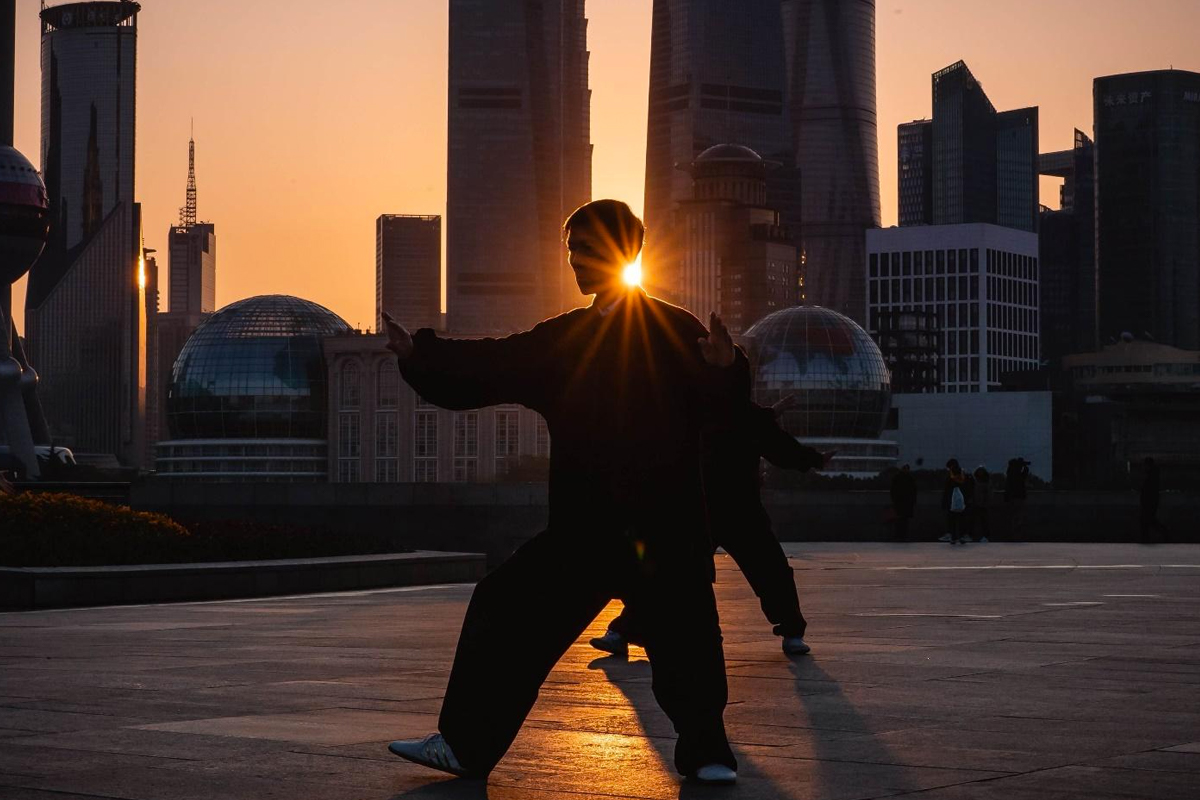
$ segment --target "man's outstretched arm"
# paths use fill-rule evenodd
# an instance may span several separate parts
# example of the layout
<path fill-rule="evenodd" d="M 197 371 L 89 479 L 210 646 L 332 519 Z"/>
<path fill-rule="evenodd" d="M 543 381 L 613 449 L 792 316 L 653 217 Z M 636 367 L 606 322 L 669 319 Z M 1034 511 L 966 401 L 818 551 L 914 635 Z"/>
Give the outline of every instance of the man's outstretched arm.
<path fill-rule="evenodd" d="M 446 409 L 463 410 L 507 403 L 518 403 L 536 409 L 538 396 L 535 373 L 529 367 L 538 360 L 538 350 L 532 330 L 500 339 L 453 339 L 440 337 L 431 329 L 422 329 L 412 334 L 385 312 L 384 317 L 389 339 L 388 348 L 396 355 L 402 376 L 422 398 Z"/>
<path fill-rule="evenodd" d="M 775 407 L 767 408 L 752 403 L 748 417 L 749 429 L 748 434 L 757 447 L 760 455 L 773 465 L 780 468 L 804 471 L 825 468 L 836 453 L 832 452 L 824 453 L 802 444 L 778 424 L 777 414 L 784 410 L 789 397 Z"/>

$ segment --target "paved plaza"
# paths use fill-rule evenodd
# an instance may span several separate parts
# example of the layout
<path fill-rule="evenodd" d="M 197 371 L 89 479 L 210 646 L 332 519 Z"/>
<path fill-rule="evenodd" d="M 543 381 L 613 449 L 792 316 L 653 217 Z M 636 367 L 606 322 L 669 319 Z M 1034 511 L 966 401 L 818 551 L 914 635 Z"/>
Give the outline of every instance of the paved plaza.
<path fill-rule="evenodd" d="M 1200 546 L 1185 546 L 989 544 L 984 545 L 788 544 L 810 627 L 811 657 L 785 658 L 735 565 L 721 555 L 718 586 L 731 688 L 726 718 L 741 770 L 735 788 L 683 785 L 669 767 L 674 734 L 650 693 L 650 671 L 639 649 L 625 659 L 603 658 L 586 643 L 619 608 L 612 604 L 555 669 L 519 739 L 486 784 L 458 780 L 397 760 L 384 750 L 388 740 L 432 732 L 470 586 L 448 586 L 256 600 L 0 614 L 0 799 L 63 800 L 91 797 L 151 800 L 474 798 L 545 800 L 684 797 L 837 799 L 892 797 L 986 800 L 1200 797 Z M 512 620 L 512 647 L 521 647 L 521 620 Z"/>

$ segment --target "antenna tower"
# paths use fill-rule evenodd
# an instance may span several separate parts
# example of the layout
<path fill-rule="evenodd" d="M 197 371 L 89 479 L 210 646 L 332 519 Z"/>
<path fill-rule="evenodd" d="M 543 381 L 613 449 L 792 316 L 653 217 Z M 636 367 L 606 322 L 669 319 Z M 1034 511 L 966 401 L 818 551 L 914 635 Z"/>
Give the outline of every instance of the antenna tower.
<path fill-rule="evenodd" d="M 197 225 L 197 193 L 195 175 L 194 157 L 195 151 L 194 132 L 189 140 L 189 164 L 185 206 L 180 208 L 180 227 L 191 227 Z"/>

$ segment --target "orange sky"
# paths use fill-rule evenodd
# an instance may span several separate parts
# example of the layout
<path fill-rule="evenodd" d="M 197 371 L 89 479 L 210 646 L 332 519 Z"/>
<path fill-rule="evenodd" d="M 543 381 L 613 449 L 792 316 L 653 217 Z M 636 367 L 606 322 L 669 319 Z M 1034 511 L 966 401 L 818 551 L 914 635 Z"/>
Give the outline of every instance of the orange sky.
<path fill-rule="evenodd" d="M 325 0 L 144 0 L 140 17 L 137 194 L 143 204 L 147 246 L 160 250 L 162 279 L 166 278 L 165 237 L 184 200 L 189 118 L 195 117 L 200 217 L 216 223 L 218 235 L 218 305 L 259 293 L 286 292 L 321 302 L 353 324 L 370 325 L 374 315 L 374 219 L 381 213 L 445 213 L 447 1 L 371 0 L 332 4 Z M 877 36 L 883 224 L 895 223 L 895 125 L 930 113 L 930 73 L 964 58 L 999 109 L 1040 105 L 1042 150 L 1069 147 L 1073 128 L 1091 129 L 1091 79 L 1099 74 L 1174 67 L 1200 71 L 1200 1 L 1186 0 L 878 0 Z M 642 207 L 651 0 L 589 0 L 595 196 L 616 196 Z M 38 2 L 22 0 L 18 11 L 17 146 L 37 164 L 40 106 Z M 1056 191 L 1047 183 L 1042 202 L 1057 202 Z M 23 283 L 13 300 L 21 317 Z"/>

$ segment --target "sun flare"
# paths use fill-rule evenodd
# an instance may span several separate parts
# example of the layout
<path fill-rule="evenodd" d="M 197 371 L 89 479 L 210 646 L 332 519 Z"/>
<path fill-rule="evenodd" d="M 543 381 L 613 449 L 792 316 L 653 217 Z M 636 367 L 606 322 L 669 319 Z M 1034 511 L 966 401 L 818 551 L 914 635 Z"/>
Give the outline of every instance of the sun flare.
<path fill-rule="evenodd" d="M 625 267 L 622 275 L 624 283 L 629 286 L 641 286 L 643 275 L 642 270 L 641 255 L 639 254 L 636 260 Z"/>

